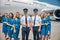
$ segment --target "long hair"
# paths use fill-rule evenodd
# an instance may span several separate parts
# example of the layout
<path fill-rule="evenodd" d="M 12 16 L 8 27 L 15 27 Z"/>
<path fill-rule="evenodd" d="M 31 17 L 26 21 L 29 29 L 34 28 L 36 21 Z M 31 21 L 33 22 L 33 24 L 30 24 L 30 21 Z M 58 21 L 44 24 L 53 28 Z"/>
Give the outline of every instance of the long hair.
<path fill-rule="evenodd" d="M 12 17 L 10 18 L 14 18 L 14 14 L 11 12 L 8 14 L 10 15 L 11 13 Z M 9 17 L 10 17 L 11 16 L 9 16 Z"/>
<path fill-rule="evenodd" d="M 16 12 L 15 15 L 16 18 L 18 13 L 19 16 L 20 15 L 19 12 Z"/>

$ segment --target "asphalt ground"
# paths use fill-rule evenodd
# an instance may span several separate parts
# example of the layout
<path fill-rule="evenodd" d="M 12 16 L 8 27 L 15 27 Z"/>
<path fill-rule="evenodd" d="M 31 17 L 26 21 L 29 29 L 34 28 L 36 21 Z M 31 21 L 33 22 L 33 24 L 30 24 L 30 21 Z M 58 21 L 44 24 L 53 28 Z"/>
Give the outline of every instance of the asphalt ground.
<path fill-rule="evenodd" d="M 48 40 L 60 40 L 60 22 L 58 21 L 51 21 L 51 39 Z M 0 23 L 0 40 L 4 40 L 4 34 L 2 32 L 2 23 Z M 29 36 L 29 40 L 33 40 L 33 34 L 31 29 Z M 20 28 L 19 39 L 22 40 L 22 38 L 21 31 L 22 33 L 21 28 L 23 27 Z"/>

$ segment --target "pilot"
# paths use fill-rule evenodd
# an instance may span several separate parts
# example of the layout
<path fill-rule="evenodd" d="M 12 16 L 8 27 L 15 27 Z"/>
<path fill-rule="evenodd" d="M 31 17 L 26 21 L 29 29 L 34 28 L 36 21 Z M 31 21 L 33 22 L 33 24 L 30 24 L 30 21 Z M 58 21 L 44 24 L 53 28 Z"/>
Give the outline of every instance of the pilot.
<path fill-rule="evenodd" d="M 32 16 L 32 24 L 33 34 L 34 40 L 39 40 L 39 35 L 41 24 L 41 19 L 39 15 L 38 17 L 38 9 L 35 8 L 34 10 L 33 8 L 34 16 Z"/>
<path fill-rule="evenodd" d="M 30 23 L 31 21 L 30 16 L 27 15 L 28 11 L 28 9 L 26 8 L 23 9 L 24 15 L 21 19 L 22 29 L 22 40 L 26 40 L 24 39 L 28 40 L 30 29 L 31 31 Z"/>

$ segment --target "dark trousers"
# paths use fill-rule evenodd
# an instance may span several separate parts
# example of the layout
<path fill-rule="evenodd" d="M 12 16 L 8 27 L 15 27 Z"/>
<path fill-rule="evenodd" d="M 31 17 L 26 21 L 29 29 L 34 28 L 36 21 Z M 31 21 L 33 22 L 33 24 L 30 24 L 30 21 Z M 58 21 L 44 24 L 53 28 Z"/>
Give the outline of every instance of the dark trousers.
<path fill-rule="evenodd" d="M 33 25 L 33 34 L 34 40 L 39 40 L 39 31 L 38 33 L 39 26 L 34 27 Z"/>
<path fill-rule="evenodd" d="M 29 27 L 22 27 L 22 40 L 26 40 L 24 39 L 28 40 L 30 30 Z"/>

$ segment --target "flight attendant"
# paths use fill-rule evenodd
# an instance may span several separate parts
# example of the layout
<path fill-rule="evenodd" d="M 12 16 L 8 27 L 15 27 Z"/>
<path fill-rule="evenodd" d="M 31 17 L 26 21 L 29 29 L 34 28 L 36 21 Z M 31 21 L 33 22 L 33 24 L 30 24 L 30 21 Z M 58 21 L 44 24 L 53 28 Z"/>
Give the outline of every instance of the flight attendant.
<path fill-rule="evenodd" d="M 6 22 L 8 21 L 8 13 L 5 13 L 3 17 L 2 16 L 2 21 L 3 25 L 2 26 L 2 32 L 4 33 L 5 39 L 6 40 L 7 36 L 7 26 Z"/>
<path fill-rule="evenodd" d="M 41 40 L 45 40 L 45 22 L 44 17 L 44 13 L 41 14 L 42 23 L 41 26 L 42 24 L 40 32 L 41 38 Z"/>
<path fill-rule="evenodd" d="M 48 27 L 48 36 L 50 39 L 51 31 L 51 24 L 50 13 L 47 14 L 47 15 Z"/>
<path fill-rule="evenodd" d="M 20 27 L 20 16 L 19 12 L 16 12 L 15 14 L 14 23 L 15 29 L 13 29 L 17 32 L 13 32 L 13 38 L 16 40 L 18 39 Z"/>
<path fill-rule="evenodd" d="M 47 13 L 44 13 L 44 17 L 45 23 L 45 40 L 48 40 L 48 27 L 49 23 L 48 20 Z"/>
<path fill-rule="evenodd" d="M 22 27 L 22 40 L 28 40 L 30 29 L 31 29 L 30 24 L 31 21 L 30 16 L 27 15 L 28 11 L 28 9 L 26 8 L 23 9 L 24 15 L 21 19 Z"/>
<path fill-rule="evenodd" d="M 8 40 L 12 40 L 12 38 L 13 30 L 12 25 L 14 25 L 14 21 L 13 18 L 14 16 L 12 12 L 9 13 L 9 18 L 7 23 L 8 27 L 7 26 L 8 32 L 7 30 L 8 36 Z"/>
<path fill-rule="evenodd" d="M 35 8 L 34 10 L 33 8 L 34 16 L 32 16 L 32 24 L 33 34 L 34 40 L 39 40 L 39 35 L 41 24 L 41 19 L 39 15 L 38 17 L 38 9 Z"/>

